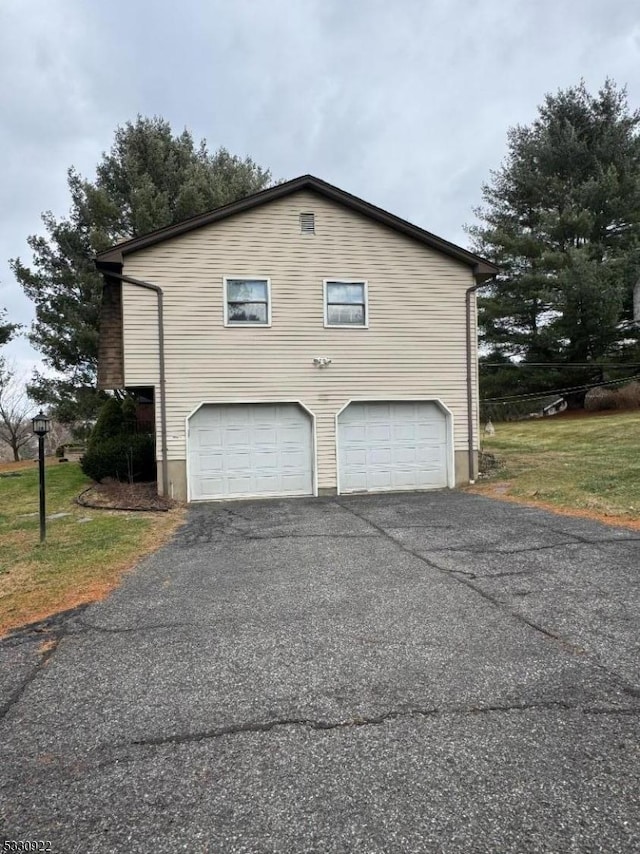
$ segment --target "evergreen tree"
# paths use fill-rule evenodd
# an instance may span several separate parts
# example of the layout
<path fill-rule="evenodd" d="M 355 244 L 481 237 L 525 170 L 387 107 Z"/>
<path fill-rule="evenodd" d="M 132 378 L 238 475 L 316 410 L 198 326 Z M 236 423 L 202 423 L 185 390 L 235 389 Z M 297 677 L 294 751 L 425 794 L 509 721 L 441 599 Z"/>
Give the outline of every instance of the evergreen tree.
<path fill-rule="evenodd" d="M 638 359 L 638 328 L 629 323 L 632 319 L 632 292 L 640 274 L 640 111 L 630 111 L 625 91 L 608 80 L 595 97 L 587 91 L 584 83 L 546 97 L 531 126 L 518 126 L 508 131 L 508 157 L 483 188 L 484 206 L 476 211 L 480 224 L 469 229 L 476 251 L 496 261 L 502 272 L 480 301 L 481 340 L 490 350 L 495 361 L 496 355 L 518 356 L 531 362 L 596 362 L 603 359 Z"/>
<path fill-rule="evenodd" d="M 9 342 L 20 328 L 20 324 L 11 323 L 6 320 L 6 309 L 0 309 L 0 347 Z"/>
<path fill-rule="evenodd" d="M 32 266 L 14 258 L 10 265 L 28 297 L 35 303 L 36 319 L 28 338 L 43 355 L 45 364 L 58 373 L 55 379 L 35 373 L 29 392 L 38 403 L 52 405 L 59 421 L 90 420 L 104 400 L 95 387 L 102 278 L 95 270 L 93 256 L 117 241 L 138 236 L 256 192 L 272 183 L 270 172 L 257 166 L 250 158 L 243 160 L 222 149 L 210 154 L 204 139 L 197 147 L 189 131 L 174 135 L 168 122 L 160 118 L 140 118 L 117 129 L 111 151 L 102 155 L 93 182 L 82 177 L 72 167 L 67 174 L 71 203 L 69 216 L 57 220 L 49 211 L 42 216 L 46 234 L 27 238 L 34 258 Z"/>

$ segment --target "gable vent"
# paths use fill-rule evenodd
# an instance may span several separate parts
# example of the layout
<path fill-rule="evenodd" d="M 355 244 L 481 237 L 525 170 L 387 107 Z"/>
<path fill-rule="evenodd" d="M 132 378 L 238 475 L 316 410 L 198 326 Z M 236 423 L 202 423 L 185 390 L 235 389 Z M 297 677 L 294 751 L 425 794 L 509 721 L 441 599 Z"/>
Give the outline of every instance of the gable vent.
<path fill-rule="evenodd" d="M 310 212 L 305 213 L 300 213 L 300 227 L 301 233 L 306 234 L 315 234 L 315 220 L 314 213 Z"/>

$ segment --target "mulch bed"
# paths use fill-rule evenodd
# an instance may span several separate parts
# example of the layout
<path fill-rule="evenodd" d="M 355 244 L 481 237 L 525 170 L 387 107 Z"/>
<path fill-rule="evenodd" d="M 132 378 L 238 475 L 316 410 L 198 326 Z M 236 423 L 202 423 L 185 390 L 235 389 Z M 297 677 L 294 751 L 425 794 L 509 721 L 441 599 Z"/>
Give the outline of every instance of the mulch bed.
<path fill-rule="evenodd" d="M 176 501 L 157 495 L 157 483 L 140 483 L 130 484 L 113 481 L 115 482 L 96 483 L 81 493 L 77 500 L 78 504 L 85 507 L 100 509 L 139 511 L 166 511 L 176 506 Z"/>

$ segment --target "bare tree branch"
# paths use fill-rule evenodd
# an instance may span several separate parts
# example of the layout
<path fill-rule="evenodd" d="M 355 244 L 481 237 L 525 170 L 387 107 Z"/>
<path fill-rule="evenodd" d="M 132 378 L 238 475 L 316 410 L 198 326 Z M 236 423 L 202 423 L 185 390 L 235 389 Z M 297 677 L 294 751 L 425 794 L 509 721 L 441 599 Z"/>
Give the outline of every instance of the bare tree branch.
<path fill-rule="evenodd" d="M 34 439 L 30 417 L 33 407 L 27 396 L 25 377 L 18 375 L 12 370 L 0 365 L 0 441 L 10 447 L 15 461 L 19 461 L 21 457 L 21 451 Z"/>

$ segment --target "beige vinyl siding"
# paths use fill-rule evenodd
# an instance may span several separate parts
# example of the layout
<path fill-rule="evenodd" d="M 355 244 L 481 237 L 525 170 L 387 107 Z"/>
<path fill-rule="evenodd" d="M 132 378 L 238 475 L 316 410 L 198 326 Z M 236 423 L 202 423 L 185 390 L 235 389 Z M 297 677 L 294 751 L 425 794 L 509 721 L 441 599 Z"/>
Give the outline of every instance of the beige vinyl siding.
<path fill-rule="evenodd" d="M 474 283 L 470 268 L 333 202 L 304 191 L 126 256 L 123 273 L 160 285 L 164 289 L 167 402 L 168 459 L 185 460 L 185 418 L 202 402 L 301 400 L 317 417 L 318 484 L 320 488 L 335 488 L 335 414 L 350 398 L 438 398 L 454 412 L 455 450 L 467 449 L 465 325 L 465 289 Z M 158 384 L 156 295 L 125 283 L 123 293 L 125 376 L 127 386 Z M 223 327 L 223 276 L 267 277 L 271 279 L 272 327 Z M 324 328 L 323 279 L 367 279 L 369 328 Z M 299 213 L 314 211 L 316 234 L 300 234 Z M 322 370 L 313 365 L 313 357 L 330 357 L 332 364 Z"/>

